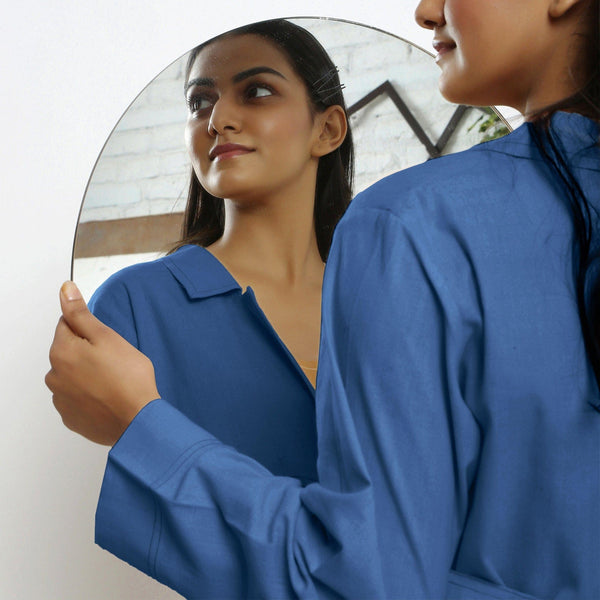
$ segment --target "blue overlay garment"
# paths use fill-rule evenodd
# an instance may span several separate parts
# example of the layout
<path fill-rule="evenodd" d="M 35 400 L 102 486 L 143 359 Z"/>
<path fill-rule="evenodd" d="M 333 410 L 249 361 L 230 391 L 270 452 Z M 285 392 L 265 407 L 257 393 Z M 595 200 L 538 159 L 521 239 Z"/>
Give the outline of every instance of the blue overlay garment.
<path fill-rule="evenodd" d="M 153 401 L 140 412 L 110 452 L 96 517 L 96 542 L 189 598 L 267 598 L 522 599 L 591 600 L 600 598 L 600 397 L 585 354 L 575 302 L 572 262 L 572 221 L 562 190 L 535 148 L 527 124 L 507 137 L 389 176 L 356 198 L 337 229 L 325 276 L 320 359 L 316 398 L 319 482 L 304 485 L 296 479 L 278 476 L 208 433 L 165 399 Z M 553 117 L 553 128 L 575 165 L 581 185 L 595 205 L 600 206 L 598 127 L 579 115 L 560 113 Z M 248 389 L 218 399 L 222 402 L 244 402 Z M 193 391 L 198 403 L 212 401 L 201 385 Z"/>
<path fill-rule="evenodd" d="M 102 321 L 114 329 L 150 358 L 154 365 L 159 393 L 185 415 L 243 453 L 253 457 L 276 474 L 296 477 L 305 482 L 316 480 L 316 438 L 314 389 L 259 307 L 251 289 L 244 292 L 225 268 L 208 250 L 189 244 L 168 257 L 124 269 L 107 280 L 96 292 L 90 302 L 90 308 Z"/>

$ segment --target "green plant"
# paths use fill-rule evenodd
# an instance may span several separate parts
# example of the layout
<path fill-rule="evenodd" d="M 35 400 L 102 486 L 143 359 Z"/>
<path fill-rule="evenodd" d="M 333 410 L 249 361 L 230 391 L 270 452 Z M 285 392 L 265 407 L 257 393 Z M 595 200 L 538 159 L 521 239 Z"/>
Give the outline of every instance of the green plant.
<path fill-rule="evenodd" d="M 468 129 L 469 133 L 474 127 L 478 126 L 479 133 L 483 134 L 480 143 L 499 138 L 509 133 L 509 129 L 494 110 L 486 107 L 480 109 L 482 114 L 479 117 Z"/>

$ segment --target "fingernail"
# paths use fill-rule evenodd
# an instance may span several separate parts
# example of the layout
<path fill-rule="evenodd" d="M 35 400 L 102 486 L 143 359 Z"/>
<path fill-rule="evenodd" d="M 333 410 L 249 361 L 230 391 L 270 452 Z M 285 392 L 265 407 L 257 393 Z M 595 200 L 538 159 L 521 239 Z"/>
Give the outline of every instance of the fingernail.
<path fill-rule="evenodd" d="M 81 293 L 75 284 L 71 281 L 65 281 L 61 287 L 61 293 L 70 301 L 78 300 L 82 299 Z"/>

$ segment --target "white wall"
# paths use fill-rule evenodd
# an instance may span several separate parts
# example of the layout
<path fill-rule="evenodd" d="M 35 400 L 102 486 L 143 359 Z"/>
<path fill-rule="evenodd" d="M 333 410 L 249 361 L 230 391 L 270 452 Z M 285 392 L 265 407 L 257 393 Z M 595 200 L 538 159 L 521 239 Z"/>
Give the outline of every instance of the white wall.
<path fill-rule="evenodd" d="M 0 183 L 1 199 L 0 237 L 2 264 L 0 271 L 2 349 L 0 353 L 2 418 L 0 422 L 0 598 L 23 600 L 125 600 L 171 598 L 176 596 L 93 545 L 93 516 L 107 449 L 88 443 L 63 428 L 42 380 L 48 367 L 47 354 L 58 314 L 58 288 L 69 275 L 72 242 L 80 204 L 91 169 L 110 131 L 129 103 L 150 79 L 199 40 L 244 23 L 277 16 L 315 15 L 341 17 L 382 28 L 428 45 L 429 35 L 411 24 L 412 0 L 377 0 L 373 3 L 356 0 L 307 0 L 201 3 L 184 0 L 78 1 L 34 0 L 5 4 L 0 27 L 2 93 L 0 97 Z"/>

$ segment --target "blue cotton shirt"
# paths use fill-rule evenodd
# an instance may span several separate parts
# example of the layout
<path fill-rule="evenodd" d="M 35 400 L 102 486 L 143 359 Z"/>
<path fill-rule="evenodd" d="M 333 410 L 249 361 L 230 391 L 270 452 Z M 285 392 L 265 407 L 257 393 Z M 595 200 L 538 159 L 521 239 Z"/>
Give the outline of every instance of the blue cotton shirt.
<path fill-rule="evenodd" d="M 592 600 L 600 597 L 600 397 L 584 349 L 575 301 L 572 261 L 572 222 L 564 193 L 537 152 L 527 124 L 505 138 L 389 176 L 356 198 L 338 227 L 327 266 L 323 294 L 321 347 L 316 399 L 319 481 L 303 487 L 298 480 L 274 476 L 259 464 L 226 446 L 163 399 L 146 405 L 110 452 L 96 517 L 96 542 L 189 598 L 270 598 L 521 599 Z M 579 115 L 560 113 L 553 117 L 553 128 L 575 167 L 581 185 L 595 207 L 600 205 L 598 126 Z"/>
<path fill-rule="evenodd" d="M 90 307 L 97 317 L 118 332 L 153 361 L 159 394 L 185 415 L 243 453 L 259 461 L 274 474 L 292 476 L 306 482 L 316 480 L 316 434 L 314 400 L 314 389 L 259 307 L 250 288 L 244 293 L 225 267 L 208 251 L 198 246 L 189 245 L 164 258 L 126 268 L 108 279 L 96 292 L 90 302 Z"/>

